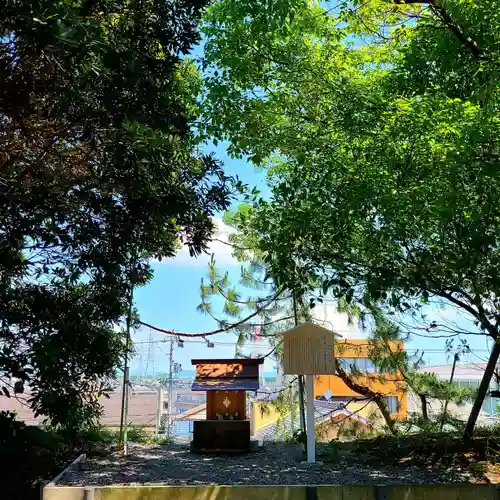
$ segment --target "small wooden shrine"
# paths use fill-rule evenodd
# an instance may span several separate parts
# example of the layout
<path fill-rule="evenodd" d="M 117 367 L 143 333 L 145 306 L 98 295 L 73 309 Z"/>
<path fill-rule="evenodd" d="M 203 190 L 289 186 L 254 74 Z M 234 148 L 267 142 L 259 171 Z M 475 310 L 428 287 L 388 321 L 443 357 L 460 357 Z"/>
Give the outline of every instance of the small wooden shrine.
<path fill-rule="evenodd" d="M 252 359 L 193 359 L 192 364 L 196 366 L 196 377 L 192 387 L 193 391 L 207 391 L 206 420 L 194 421 L 192 449 L 198 452 L 240 453 L 249 451 L 250 443 L 250 422 L 246 418 L 246 391 L 256 391 L 259 387 L 259 367 L 264 361 L 263 357 Z"/>

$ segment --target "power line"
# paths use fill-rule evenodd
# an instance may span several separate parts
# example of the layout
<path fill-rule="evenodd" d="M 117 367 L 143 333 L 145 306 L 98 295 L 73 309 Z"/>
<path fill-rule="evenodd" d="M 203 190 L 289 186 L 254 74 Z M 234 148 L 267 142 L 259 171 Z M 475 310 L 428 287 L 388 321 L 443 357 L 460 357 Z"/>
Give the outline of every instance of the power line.
<path fill-rule="evenodd" d="M 142 325 L 148 327 L 153 330 L 163 333 L 179 337 L 191 336 L 194 337 L 202 338 L 210 334 L 188 334 L 172 331 L 166 331 L 150 325 L 141 322 Z M 218 345 L 236 345 L 236 342 L 212 341 Z M 353 332 L 349 330 L 343 330 L 335 329 L 336 333 L 343 334 L 352 334 Z M 193 343 L 197 343 L 201 344 L 206 342 L 203 341 L 187 340 L 183 338 L 183 342 Z M 165 343 L 170 341 L 166 339 L 164 340 L 153 340 L 152 343 Z M 149 341 L 137 341 L 136 344 L 140 344 L 149 343 Z M 258 346 L 260 344 L 253 343 L 249 343 L 244 345 L 254 346 L 254 345 Z M 365 340 L 363 339 L 352 339 L 355 340 Z M 265 339 L 265 335 L 261 338 Z M 226 333 L 224 332 L 219 332 L 217 333 Z"/>
<path fill-rule="evenodd" d="M 425 354 L 434 353 L 446 353 L 449 351 L 444 348 L 435 348 L 433 349 L 405 349 L 404 353 L 405 352 L 411 353 L 420 352 L 424 352 Z M 271 347 L 268 345 L 254 343 L 248 342 L 250 343 L 246 343 L 241 347 L 266 348 Z M 235 346 L 239 344 L 236 342 L 212 341 L 214 345 L 225 346 Z M 488 353 L 491 351 L 488 349 L 472 349 L 471 354 L 482 352 Z M 187 340 L 183 340 L 184 343 L 199 344 L 207 344 L 203 341 Z M 158 344 L 169 343 L 168 339 L 163 340 L 154 340 L 150 342 L 153 344 Z M 149 341 L 133 341 L 134 344 L 149 344 Z"/>
<path fill-rule="evenodd" d="M 236 342 L 232 342 L 214 341 L 213 344 L 223 346 L 235 346 L 239 344 Z M 243 345 L 245 346 L 259 348 L 268 348 L 269 345 L 250 343 L 246 344 Z M 184 343 L 197 344 L 202 345 L 207 343 L 203 341 L 183 340 Z M 169 343 L 169 339 L 165 340 L 154 340 L 150 342 L 153 344 L 162 344 Z M 149 341 L 138 341 L 132 343 L 136 344 L 149 344 Z"/>

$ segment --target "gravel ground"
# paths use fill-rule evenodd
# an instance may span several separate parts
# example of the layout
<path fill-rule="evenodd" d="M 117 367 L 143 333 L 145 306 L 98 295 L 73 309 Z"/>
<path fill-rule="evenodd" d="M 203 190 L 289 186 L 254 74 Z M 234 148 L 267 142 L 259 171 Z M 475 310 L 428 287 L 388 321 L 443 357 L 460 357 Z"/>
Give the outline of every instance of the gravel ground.
<path fill-rule="evenodd" d="M 59 484 L 77 486 L 88 485 L 137 484 L 154 484 L 189 485 L 212 484 L 296 485 L 301 484 L 317 485 L 324 484 L 403 484 L 466 482 L 473 481 L 472 475 L 457 468 L 449 469 L 432 464 L 427 467 L 416 467 L 403 464 L 376 467 L 358 463 L 320 463 L 309 466 L 301 462 L 301 455 L 296 445 L 282 444 L 267 444 L 260 451 L 245 455 L 235 456 L 202 456 L 190 453 L 187 446 L 177 444 L 164 446 L 131 445 L 128 458 L 119 458 L 113 457 L 88 459 L 83 462 L 81 470 L 71 471 L 62 478 Z"/>

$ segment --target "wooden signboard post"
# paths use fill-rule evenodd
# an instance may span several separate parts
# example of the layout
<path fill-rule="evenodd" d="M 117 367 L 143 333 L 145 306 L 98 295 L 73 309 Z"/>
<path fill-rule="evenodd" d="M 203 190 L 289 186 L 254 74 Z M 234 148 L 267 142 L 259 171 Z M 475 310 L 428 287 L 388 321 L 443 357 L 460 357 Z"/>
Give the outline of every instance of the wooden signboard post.
<path fill-rule="evenodd" d="M 303 323 L 290 330 L 283 332 L 283 373 L 290 375 L 306 375 L 307 407 L 307 463 L 315 463 L 315 436 L 314 413 L 314 375 L 331 375 L 335 374 L 334 349 L 334 340 L 336 336 L 340 336 L 332 331 L 313 323 Z"/>

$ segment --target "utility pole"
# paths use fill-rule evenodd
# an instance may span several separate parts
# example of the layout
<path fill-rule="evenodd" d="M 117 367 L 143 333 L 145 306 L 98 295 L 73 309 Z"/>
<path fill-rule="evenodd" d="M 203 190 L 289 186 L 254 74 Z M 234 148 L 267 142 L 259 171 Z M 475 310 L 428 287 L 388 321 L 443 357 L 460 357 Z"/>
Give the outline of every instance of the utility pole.
<path fill-rule="evenodd" d="M 133 254 L 131 261 L 130 286 L 128 312 L 126 322 L 126 349 L 124 363 L 124 371 L 122 391 L 122 399 L 120 421 L 120 428 L 118 449 L 123 451 L 124 456 L 127 454 L 127 430 L 128 424 L 127 420 L 128 414 L 128 390 L 130 382 L 129 379 L 128 352 L 130 348 L 131 338 L 131 327 L 133 307 L 133 297 L 135 277 L 135 254 Z"/>
<path fill-rule="evenodd" d="M 155 374 L 155 361 L 154 344 L 153 333 L 152 329 L 149 329 L 148 341 L 147 344 L 148 346 L 145 373 L 144 374 L 147 381 L 148 374 L 148 370 L 151 366 L 151 374 L 154 381 Z"/>
<path fill-rule="evenodd" d="M 173 361 L 174 349 L 174 337 L 172 334 L 170 339 L 169 362 L 169 366 L 168 389 L 168 402 L 167 425 L 167 435 L 170 436 L 171 434 L 172 412 L 172 393 L 173 375 L 174 359 Z"/>
<path fill-rule="evenodd" d="M 123 426 L 123 448 L 122 448 L 124 457 L 128 455 L 128 415 L 129 393 L 129 367 L 127 366 L 124 372 L 124 382 L 123 393 L 124 403 L 122 408 L 123 418 L 122 424 Z"/>

